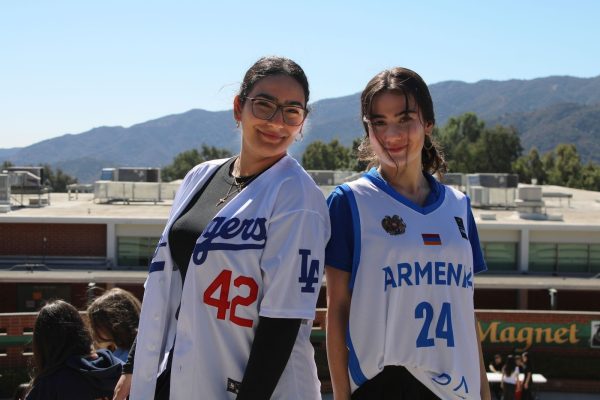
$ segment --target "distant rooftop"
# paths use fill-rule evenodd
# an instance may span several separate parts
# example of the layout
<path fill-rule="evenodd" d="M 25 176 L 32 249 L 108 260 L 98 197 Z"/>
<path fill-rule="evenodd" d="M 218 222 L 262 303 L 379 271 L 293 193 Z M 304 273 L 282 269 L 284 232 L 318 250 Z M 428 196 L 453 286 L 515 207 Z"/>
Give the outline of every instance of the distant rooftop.
<path fill-rule="evenodd" d="M 93 201 L 93 193 L 79 193 L 76 199 L 74 194 L 69 195 L 65 193 L 51 193 L 50 205 L 41 207 L 14 208 L 9 212 L 0 214 L 0 222 L 60 222 L 61 220 L 84 219 L 90 222 L 95 220 L 116 219 L 120 220 L 129 219 L 138 221 L 143 220 L 154 223 L 165 222 L 173 201 L 160 202 L 156 204 L 149 202 L 98 204 Z M 544 197 L 545 206 L 544 211 L 551 216 L 562 215 L 562 221 L 540 221 L 520 219 L 516 210 L 496 208 L 488 209 L 473 209 L 478 224 L 546 225 L 556 227 L 562 225 L 584 225 L 600 227 L 600 192 L 589 191 L 556 186 L 542 185 L 543 194 L 559 195 L 559 197 Z M 333 190 L 334 186 L 320 186 L 325 197 Z M 563 195 L 572 195 L 570 198 Z"/>

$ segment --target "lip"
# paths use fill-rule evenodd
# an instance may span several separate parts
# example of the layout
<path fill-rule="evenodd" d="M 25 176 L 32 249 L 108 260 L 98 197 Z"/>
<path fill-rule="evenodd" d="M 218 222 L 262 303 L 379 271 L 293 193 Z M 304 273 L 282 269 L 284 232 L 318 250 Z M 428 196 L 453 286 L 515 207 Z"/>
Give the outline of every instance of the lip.
<path fill-rule="evenodd" d="M 400 145 L 398 146 L 392 146 L 386 147 L 386 150 L 390 153 L 397 153 L 402 151 L 408 148 L 408 145 L 404 145 L 400 146 Z"/>
<path fill-rule="evenodd" d="M 281 135 L 276 133 L 263 131 L 264 130 L 257 129 L 258 133 L 264 137 L 270 140 L 277 141 L 281 140 L 285 137 Z"/>

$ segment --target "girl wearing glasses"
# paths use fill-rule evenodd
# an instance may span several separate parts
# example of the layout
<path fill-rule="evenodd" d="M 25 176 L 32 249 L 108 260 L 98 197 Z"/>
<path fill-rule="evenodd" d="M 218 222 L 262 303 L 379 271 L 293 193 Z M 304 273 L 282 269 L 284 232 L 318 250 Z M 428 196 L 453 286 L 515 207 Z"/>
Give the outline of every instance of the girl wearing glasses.
<path fill-rule="evenodd" d="M 327 327 L 327 349 L 335 399 L 434 399 L 438 398 L 489 399 L 489 391 L 475 321 L 473 299 L 473 274 L 486 270 L 468 197 L 436 181 L 431 174 L 445 171 L 445 162 L 432 137 L 435 119 L 431 97 L 426 84 L 419 75 L 409 69 L 395 68 L 376 75 L 367 85 L 361 96 L 361 110 L 365 135 L 359 150 L 359 158 L 369 161 L 376 166 L 358 180 L 338 187 L 328 199 L 333 234 L 326 250 L 328 306 Z"/>
<path fill-rule="evenodd" d="M 309 96 L 308 82 L 302 69 L 293 61 L 278 56 L 259 59 L 248 71 L 233 102 L 233 113 L 242 135 L 240 155 L 227 160 L 215 160 L 198 165 L 187 174 L 178 192 L 168 221 L 153 258 L 146 284 L 134 359 L 131 399 L 320 399 L 320 392 L 310 335 L 324 264 L 324 248 L 329 236 L 329 220 L 323 195 L 306 172 L 285 152 L 301 132 L 306 115 Z M 124 398 L 128 384 L 126 376 L 121 383 L 119 398 Z"/>

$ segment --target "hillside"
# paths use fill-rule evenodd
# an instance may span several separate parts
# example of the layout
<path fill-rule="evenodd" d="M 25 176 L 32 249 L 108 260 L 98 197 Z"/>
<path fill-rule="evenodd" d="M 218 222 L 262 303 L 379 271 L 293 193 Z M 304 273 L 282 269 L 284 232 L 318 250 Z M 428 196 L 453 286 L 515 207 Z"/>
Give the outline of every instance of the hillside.
<path fill-rule="evenodd" d="M 543 151 L 551 150 L 558 142 L 576 143 L 583 160 L 600 161 L 600 76 L 595 78 L 552 77 L 527 80 L 491 81 L 487 80 L 474 83 L 451 81 L 434 84 L 430 87 L 436 110 L 437 125 L 443 125 L 449 117 L 472 111 L 490 124 L 498 123 L 515 126 L 521 135 L 526 152 L 532 145 Z M 22 148 L 0 149 L 0 161 L 9 160 L 16 164 L 48 163 L 78 177 L 81 182 L 91 182 L 98 177 L 101 166 L 163 166 L 170 163 L 175 155 L 182 151 L 204 144 L 239 151 L 239 133 L 235 127 L 231 111 L 212 112 L 197 109 L 156 119 L 127 127 L 98 127 L 82 133 L 59 136 Z M 363 134 L 359 116 L 359 93 L 311 103 L 311 111 L 304 130 L 304 140 L 292 145 L 291 152 L 299 158 L 307 145 L 314 140 L 328 142 L 337 137 L 344 145 L 350 145 L 353 139 Z"/>

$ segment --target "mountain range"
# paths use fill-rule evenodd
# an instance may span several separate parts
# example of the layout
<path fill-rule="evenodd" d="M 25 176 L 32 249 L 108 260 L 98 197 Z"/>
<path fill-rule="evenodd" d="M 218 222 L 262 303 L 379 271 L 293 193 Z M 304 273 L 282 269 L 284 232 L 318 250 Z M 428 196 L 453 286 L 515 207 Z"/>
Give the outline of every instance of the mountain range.
<path fill-rule="evenodd" d="M 517 80 L 499 81 L 485 80 L 474 83 L 447 81 L 430 85 L 430 90 L 434 101 L 437 126 L 443 126 L 449 118 L 467 112 L 474 112 L 489 125 L 511 125 L 518 129 L 525 152 L 535 145 L 542 153 L 554 148 L 559 143 L 575 143 L 583 161 L 600 162 L 600 76 L 593 78 L 577 78 L 563 75 L 529 80 Z M 159 167 L 169 164 L 177 153 L 205 144 L 228 149 L 235 153 L 239 148 L 239 133 L 235 126 L 231 110 L 214 112 L 194 108 L 184 113 L 166 116 L 128 127 L 100 127 L 78 134 L 67 134 L 20 148 L 0 149 L 0 162 L 6 160 L 18 165 L 32 165 L 47 163 L 77 177 L 80 182 L 92 182 L 98 178 L 101 168 L 116 166 L 152 166 Z M 337 138 L 346 146 L 363 134 L 359 116 L 360 93 L 318 101 L 310 104 L 311 111 L 304 130 L 304 139 L 291 147 L 290 152 L 299 159 L 308 144 L 316 139 L 327 142 Z"/>

